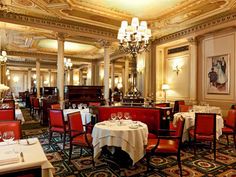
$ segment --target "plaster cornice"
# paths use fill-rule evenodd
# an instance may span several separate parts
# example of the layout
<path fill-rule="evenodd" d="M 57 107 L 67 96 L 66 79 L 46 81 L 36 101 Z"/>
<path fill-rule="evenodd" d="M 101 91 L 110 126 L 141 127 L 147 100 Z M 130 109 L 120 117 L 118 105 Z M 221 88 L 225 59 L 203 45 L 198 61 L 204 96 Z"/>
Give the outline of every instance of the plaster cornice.
<path fill-rule="evenodd" d="M 236 12 L 231 14 L 223 16 L 222 16 L 218 18 L 211 20 L 202 23 L 185 29 L 168 35 L 162 37 L 154 40 L 153 43 L 154 44 L 158 45 L 175 40 L 191 35 L 195 35 L 206 29 L 211 30 L 215 27 L 219 25 L 225 24 L 226 23 L 231 22 L 236 20 Z"/>
<path fill-rule="evenodd" d="M 35 58 L 44 59 L 56 61 L 57 59 L 57 55 L 53 54 L 38 53 L 36 52 L 23 52 L 11 51 L 7 51 L 8 56 L 14 56 L 21 57 L 30 58 L 37 59 Z M 67 57 L 71 58 L 72 62 L 74 61 L 81 62 L 86 62 L 90 63 L 94 60 L 92 59 L 81 58 L 73 57 L 65 55 L 65 57 Z"/>
<path fill-rule="evenodd" d="M 65 33 L 74 34 L 82 36 L 90 37 L 98 39 L 104 39 L 109 41 L 113 41 L 116 40 L 117 35 L 117 31 L 104 29 L 96 27 L 96 28 L 91 26 L 78 23 L 71 23 L 64 21 L 54 19 L 48 19 L 30 16 L 28 15 L 14 13 L 1 10 L 0 13 L 0 20 L 6 22 L 18 24 L 42 28 L 55 31 L 56 32 L 60 32 Z"/>

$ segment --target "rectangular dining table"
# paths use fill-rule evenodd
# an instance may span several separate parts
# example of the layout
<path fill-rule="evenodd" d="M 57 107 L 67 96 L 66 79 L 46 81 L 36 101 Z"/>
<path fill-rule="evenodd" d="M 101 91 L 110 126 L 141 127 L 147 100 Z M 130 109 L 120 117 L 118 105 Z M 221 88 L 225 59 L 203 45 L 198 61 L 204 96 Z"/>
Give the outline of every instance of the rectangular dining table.
<path fill-rule="evenodd" d="M 25 140 L 21 140 L 19 141 L 17 140 L 9 144 L 5 142 L 0 142 L 0 176 L 6 174 L 8 174 L 12 172 L 25 170 L 30 169 L 36 167 L 41 167 L 42 177 L 53 177 L 54 169 L 52 165 L 48 160 L 38 139 L 36 138 L 32 138 L 27 141 Z M 6 159 L 6 157 L 8 158 L 10 159 Z M 8 163 L 5 162 L 7 161 Z M 1 163 L 4 162 L 6 163 Z"/>

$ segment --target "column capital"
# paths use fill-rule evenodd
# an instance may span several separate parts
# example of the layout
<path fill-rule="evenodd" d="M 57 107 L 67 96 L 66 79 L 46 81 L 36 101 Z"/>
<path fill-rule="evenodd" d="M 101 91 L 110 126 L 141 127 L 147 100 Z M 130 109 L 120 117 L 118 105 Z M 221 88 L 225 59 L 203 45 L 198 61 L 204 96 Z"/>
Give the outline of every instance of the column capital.
<path fill-rule="evenodd" d="M 65 39 L 65 34 L 63 33 L 57 32 L 56 35 L 57 40 L 59 40 L 64 41 Z"/>
<path fill-rule="evenodd" d="M 190 44 L 195 45 L 197 43 L 197 39 L 194 37 L 191 37 L 187 38 L 187 40 Z"/>
<path fill-rule="evenodd" d="M 101 46 L 105 48 L 109 48 L 111 46 L 111 42 L 103 39 L 99 40 L 98 42 Z"/>

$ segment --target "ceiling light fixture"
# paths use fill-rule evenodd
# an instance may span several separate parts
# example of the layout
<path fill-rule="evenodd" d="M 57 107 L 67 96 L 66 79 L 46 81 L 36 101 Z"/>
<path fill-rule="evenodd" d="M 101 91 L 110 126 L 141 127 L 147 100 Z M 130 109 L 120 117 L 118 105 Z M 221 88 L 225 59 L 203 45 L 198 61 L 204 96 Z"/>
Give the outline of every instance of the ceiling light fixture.
<path fill-rule="evenodd" d="M 135 97 L 137 98 L 141 96 L 141 93 L 137 90 L 136 86 L 137 72 L 137 60 L 137 54 L 139 54 L 143 52 L 143 51 L 147 51 L 149 44 L 149 40 L 151 36 L 151 31 L 147 26 L 147 22 L 142 20 L 139 24 L 139 19 L 136 17 L 132 18 L 132 19 L 131 26 L 130 24 L 129 26 L 127 21 L 123 21 L 121 22 L 121 26 L 118 33 L 117 39 L 119 40 L 119 45 L 120 43 L 119 49 L 124 52 L 131 55 L 134 63 L 134 67 L 132 69 L 132 86 L 128 92 L 127 95 L 129 97 Z"/>
<path fill-rule="evenodd" d="M 73 63 L 72 63 L 70 58 L 64 58 L 64 64 L 66 68 L 67 69 L 71 69 L 71 68 L 73 65 Z"/>
<path fill-rule="evenodd" d="M 121 22 L 121 26 L 118 33 L 118 40 L 120 40 L 120 50 L 132 55 L 132 57 L 136 59 L 137 55 L 143 51 L 147 50 L 149 43 L 149 39 L 151 36 L 151 31 L 148 27 L 147 29 L 147 22 L 145 21 L 141 21 L 139 24 L 139 20 L 137 17 L 132 18 L 131 26 L 130 24 L 129 26 L 127 21 L 123 21 Z"/>
<path fill-rule="evenodd" d="M 0 60 L 2 62 L 6 62 L 7 60 L 7 55 L 6 51 L 1 51 Z"/>

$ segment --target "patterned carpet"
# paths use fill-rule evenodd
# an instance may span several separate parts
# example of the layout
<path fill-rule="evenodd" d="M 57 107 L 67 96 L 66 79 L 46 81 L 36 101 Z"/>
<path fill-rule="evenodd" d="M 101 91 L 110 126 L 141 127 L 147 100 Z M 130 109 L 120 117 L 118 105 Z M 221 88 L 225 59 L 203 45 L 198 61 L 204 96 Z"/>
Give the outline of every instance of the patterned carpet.
<path fill-rule="evenodd" d="M 121 177 L 125 176 L 130 177 L 138 177 L 147 176 L 151 177 L 178 176 L 179 172 L 176 157 L 172 156 L 164 157 L 155 156 L 151 158 L 151 165 L 152 169 L 147 174 L 146 169 L 146 162 L 144 158 L 133 166 L 126 167 L 122 167 L 127 162 L 127 158 L 121 159 L 121 155 L 119 159 L 122 163 L 118 164 L 114 160 L 115 157 L 109 157 L 104 153 L 96 162 L 94 169 L 91 162 L 91 152 L 87 149 L 83 149 L 81 158 L 79 155 L 81 149 L 77 148 L 73 151 L 71 162 L 68 161 L 68 155 L 69 151 L 68 148 L 68 142 L 64 151 L 62 148 L 62 142 L 59 135 L 54 134 L 52 144 L 49 146 L 48 137 L 48 132 L 47 127 L 41 127 L 37 120 L 32 119 L 29 115 L 29 109 L 23 109 L 23 112 L 26 122 L 23 126 L 23 135 L 25 138 L 30 137 L 38 137 L 49 161 L 52 163 L 56 170 L 56 177 L 107 177 Z M 181 156 L 183 172 L 183 176 L 188 176 L 201 177 L 199 176 L 209 177 L 213 176 L 220 177 L 236 177 L 236 151 L 233 145 L 233 140 L 230 136 L 231 144 L 227 147 L 226 139 L 222 136 L 217 144 L 217 160 L 213 161 L 213 153 L 206 145 L 202 145 L 198 148 L 196 157 L 193 154 L 193 148 L 188 147 L 188 144 L 184 144 L 181 152 Z"/>

